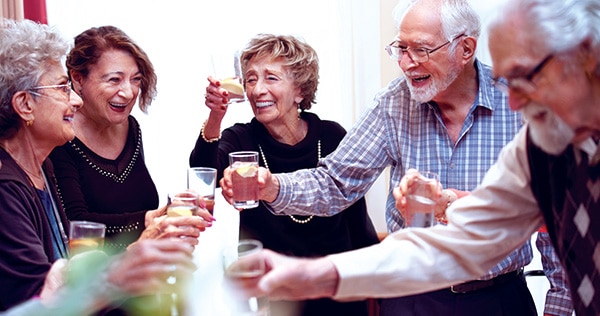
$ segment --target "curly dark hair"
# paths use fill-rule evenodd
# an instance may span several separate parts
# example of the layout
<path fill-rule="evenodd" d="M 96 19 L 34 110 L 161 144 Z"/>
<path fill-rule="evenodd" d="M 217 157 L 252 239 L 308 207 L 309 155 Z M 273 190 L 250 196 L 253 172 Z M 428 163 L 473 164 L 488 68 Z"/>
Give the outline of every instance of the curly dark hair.
<path fill-rule="evenodd" d="M 67 57 L 66 64 L 70 76 L 75 72 L 81 74 L 84 78 L 88 76 L 90 66 L 96 64 L 103 53 L 108 50 L 113 49 L 122 50 L 131 54 L 135 60 L 142 76 L 141 91 L 139 103 L 140 109 L 145 112 L 156 96 L 156 91 L 157 77 L 153 65 L 146 54 L 130 37 L 117 27 L 111 26 L 102 26 L 88 29 L 75 37 L 74 46 Z"/>

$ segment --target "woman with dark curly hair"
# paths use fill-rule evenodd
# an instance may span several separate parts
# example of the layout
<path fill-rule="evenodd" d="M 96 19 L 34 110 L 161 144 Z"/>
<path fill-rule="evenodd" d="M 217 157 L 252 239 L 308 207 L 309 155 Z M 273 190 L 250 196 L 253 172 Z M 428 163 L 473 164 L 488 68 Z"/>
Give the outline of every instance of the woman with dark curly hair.
<path fill-rule="evenodd" d="M 140 125 L 130 113 L 137 102 L 144 113 L 155 97 L 157 78 L 148 56 L 127 34 L 113 26 L 92 27 L 76 36 L 74 45 L 67 57 L 66 64 L 75 92 L 83 99 L 84 107 L 74 117 L 76 138 L 55 150 L 51 155 L 55 168 L 62 203 L 65 207 L 69 220 L 88 220 L 107 224 L 105 246 L 116 251 L 122 251 L 136 240 L 175 237 L 181 237 L 191 244 L 195 245 L 200 232 L 210 225 L 212 217 L 205 209 L 198 213 L 205 218 L 195 217 L 165 218 L 166 207 L 159 208 L 158 192 L 145 163 Z"/>

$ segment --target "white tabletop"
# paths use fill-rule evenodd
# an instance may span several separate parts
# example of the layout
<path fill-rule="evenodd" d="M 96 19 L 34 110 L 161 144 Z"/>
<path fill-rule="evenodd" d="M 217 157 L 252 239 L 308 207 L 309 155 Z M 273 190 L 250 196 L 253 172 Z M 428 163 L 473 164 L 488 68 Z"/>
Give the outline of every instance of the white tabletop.
<path fill-rule="evenodd" d="M 190 316 L 201 315 L 208 315 L 225 316 L 230 314 L 224 299 L 226 294 L 223 285 L 223 263 L 222 252 L 225 247 L 235 246 L 238 240 L 239 228 L 239 212 L 235 209 L 222 197 L 220 189 L 216 189 L 215 198 L 214 216 L 216 220 L 211 227 L 202 232 L 199 238 L 199 243 L 196 247 L 194 253 L 194 261 L 197 266 L 197 269 L 193 277 L 193 281 L 190 287 L 186 314 Z"/>

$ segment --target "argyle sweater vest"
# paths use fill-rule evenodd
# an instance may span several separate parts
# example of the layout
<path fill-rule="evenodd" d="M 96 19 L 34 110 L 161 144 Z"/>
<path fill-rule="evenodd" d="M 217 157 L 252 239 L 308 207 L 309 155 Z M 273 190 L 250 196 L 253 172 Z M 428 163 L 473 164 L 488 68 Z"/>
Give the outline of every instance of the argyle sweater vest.
<path fill-rule="evenodd" d="M 544 152 L 532 142 L 528 133 L 527 148 L 529 165 L 531 172 L 531 188 L 541 210 L 554 247 L 568 276 L 568 281 L 575 310 L 577 315 L 600 315 L 600 242 L 600 180 L 600 164 L 593 166 L 587 166 L 587 155 L 583 154 L 580 162 L 575 159 L 574 149 L 571 144 L 560 156 L 550 155 Z"/>

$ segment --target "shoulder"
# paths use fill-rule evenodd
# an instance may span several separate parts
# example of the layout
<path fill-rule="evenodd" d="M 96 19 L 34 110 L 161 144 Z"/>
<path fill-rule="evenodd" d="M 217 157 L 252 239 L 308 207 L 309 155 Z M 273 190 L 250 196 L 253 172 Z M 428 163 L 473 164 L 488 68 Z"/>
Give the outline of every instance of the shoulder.
<path fill-rule="evenodd" d="M 11 181 L 12 182 L 19 182 L 24 184 L 28 183 L 27 179 L 24 173 L 20 170 L 16 163 L 5 151 L 0 149 L 0 181 L 5 182 Z"/>
<path fill-rule="evenodd" d="M 320 118 L 317 114 L 310 112 L 303 112 L 302 117 L 308 122 L 310 129 L 317 130 L 321 138 L 333 137 L 336 139 L 340 139 L 346 134 L 346 130 L 337 122 L 329 120 L 324 120 Z"/>
<path fill-rule="evenodd" d="M 62 160 L 66 159 L 70 159 L 71 156 L 74 151 L 73 147 L 72 142 L 76 140 L 78 138 L 76 138 L 72 141 L 70 141 L 61 146 L 55 147 L 49 156 L 50 158 L 53 162 Z"/>
<path fill-rule="evenodd" d="M 139 123 L 135 117 L 131 115 L 130 114 L 128 118 L 129 126 L 129 135 L 134 135 L 132 136 L 136 137 L 141 134 L 141 128 Z"/>
<path fill-rule="evenodd" d="M 322 134 L 327 134 L 342 135 L 342 136 L 346 134 L 346 130 L 338 123 L 334 121 L 327 120 L 323 120 L 321 124 Z"/>
<path fill-rule="evenodd" d="M 255 128 L 252 123 L 235 123 L 235 124 L 227 128 L 222 132 L 224 133 L 229 132 L 238 135 L 244 135 L 250 133 L 253 128 Z"/>

